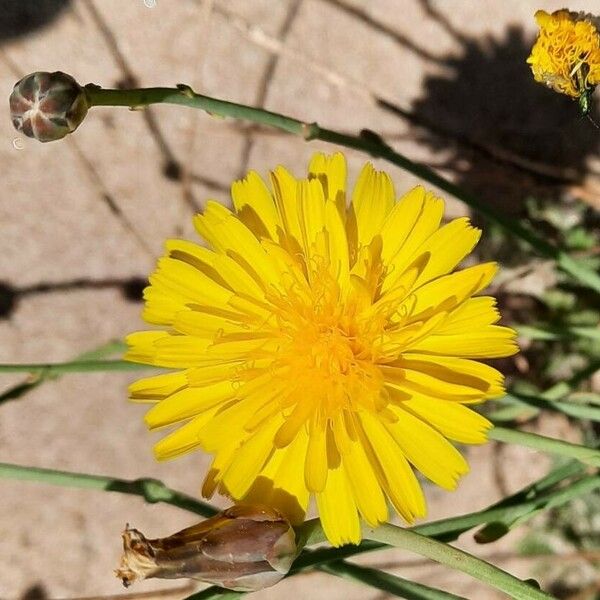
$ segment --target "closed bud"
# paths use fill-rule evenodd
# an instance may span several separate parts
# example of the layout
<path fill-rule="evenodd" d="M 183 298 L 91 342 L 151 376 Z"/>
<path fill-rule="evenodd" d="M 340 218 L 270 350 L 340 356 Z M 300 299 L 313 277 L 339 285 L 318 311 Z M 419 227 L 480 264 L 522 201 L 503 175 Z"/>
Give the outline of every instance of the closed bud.
<path fill-rule="evenodd" d="M 238 591 L 255 591 L 274 585 L 287 574 L 297 553 L 294 530 L 286 519 L 273 509 L 260 506 L 234 506 L 200 523 L 165 538 L 148 539 L 140 532 L 127 526 L 123 534 L 124 551 L 120 568 L 115 572 L 126 587 L 136 581 L 151 578 L 190 578 Z"/>
<path fill-rule="evenodd" d="M 53 73 L 47 72 L 37 72 L 26 76 L 16 83 L 10 96 L 10 108 L 12 121 L 15 128 L 26 135 L 42 142 L 47 142 L 61 139 L 76 129 L 87 115 L 88 106 L 85 91 L 70 75 L 58 71 Z"/>

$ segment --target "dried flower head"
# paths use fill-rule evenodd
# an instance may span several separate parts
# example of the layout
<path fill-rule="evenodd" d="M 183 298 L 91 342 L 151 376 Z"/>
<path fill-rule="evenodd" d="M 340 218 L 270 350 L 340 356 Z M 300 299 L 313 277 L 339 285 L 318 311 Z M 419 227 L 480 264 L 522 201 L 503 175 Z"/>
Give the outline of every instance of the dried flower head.
<path fill-rule="evenodd" d="M 150 429 L 182 424 L 154 447 L 158 459 L 169 459 L 199 447 L 216 455 L 202 491 L 208 497 L 217 490 L 231 497 L 278 507 L 293 523 L 303 520 L 310 496 L 314 494 L 326 535 L 334 545 L 361 540 L 359 513 L 372 527 L 388 520 L 387 498 L 408 523 L 425 514 L 425 502 L 413 466 L 442 488 L 454 489 L 460 476 L 469 471 L 465 459 L 448 440 L 469 444 L 484 443 L 490 422 L 467 407 L 503 394 L 503 376 L 477 359 L 507 356 L 516 352 L 515 331 L 495 324 L 500 319 L 493 297 L 472 297 L 487 286 L 497 270 L 492 262 L 452 272 L 475 246 L 481 234 L 463 217 L 441 226 L 444 202 L 419 186 L 397 200 L 390 176 L 366 164 L 346 205 L 346 159 L 339 153 L 329 157 L 317 153 L 310 162 L 308 178 L 298 180 L 281 166 L 271 173 L 272 192 L 255 172 L 232 185 L 234 212 L 213 201 L 194 221 L 208 248 L 183 240 L 170 240 L 145 293 L 145 319 L 164 328 L 128 335 L 129 360 L 177 370 L 138 381 L 129 387 L 132 400 L 154 404 L 145 417 Z"/>
<path fill-rule="evenodd" d="M 10 96 L 10 108 L 12 121 L 15 128 L 26 135 L 42 142 L 47 142 L 61 139 L 78 127 L 87 114 L 88 106 L 84 90 L 70 75 L 58 71 L 53 73 L 45 72 L 37 72 L 26 76 L 16 83 Z"/>
<path fill-rule="evenodd" d="M 124 550 L 120 567 L 115 573 L 127 587 L 136 581 L 151 578 L 191 578 L 239 591 L 255 591 L 274 585 L 287 574 L 296 555 L 295 533 L 287 520 L 271 508 L 259 506 L 235 506 L 193 526 L 165 538 L 148 539 L 139 531 L 128 526 L 123 533 Z"/>
<path fill-rule="evenodd" d="M 577 99 L 589 92 L 600 82 L 600 35 L 596 21 L 591 15 L 571 12 L 564 9 L 550 14 L 542 10 L 536 12 L 535 17 L 540 29 L 538 38 L 527 61 L 531 66 L 535 80 L 546 85 L 555 91 Z"/>

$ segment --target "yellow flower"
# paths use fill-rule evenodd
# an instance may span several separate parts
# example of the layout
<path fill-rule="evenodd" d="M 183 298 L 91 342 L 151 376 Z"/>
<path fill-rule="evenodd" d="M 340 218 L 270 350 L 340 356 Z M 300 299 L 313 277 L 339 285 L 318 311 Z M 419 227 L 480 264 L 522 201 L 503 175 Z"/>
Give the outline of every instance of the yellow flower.
<path fill-rule="evenodd" d="M 545 84 L 557 92 L 578 98 L 600 82 L 600 35 L 596 26 L 592 21 L 592 17 L 581 13 L 574 13 L 563 9 L 550 14 L 542 10 L 536 12 L 535 17 L 540 29 L 539 36 L 527 61 L 530 65 L 536 81 Z"/>
<path fill-rule="evenodd" d="M 492 262 L 452 272 L 476 244 L 481 234 L 463 217 L 442 226 L 443 201 L 418 186 L 397 201 L 390 176 L 366 164 L 346 206 L 346 159 L 339 153 L 329 157 L 317 153 L 311 160 L 308 179 L 297 180 L 281 166 L 271 173 L 272 193 L 254 171 L 232 185 L 233 211 L 211 201 L 193 223 L 209 248 L 186 241 L 170 240 L 145 293 L 144 320 L 167 328 L 130 334 L 127 359 L 178 370 L 138 381 L 129 388 L 132 400 L 155 403 L 145 417 L 149 429 L 182 424 L 154 447 L 157 459 L 168 459 L 199 447 L 215 456 L 202 492 L 208 498 L 217 490 L 238 501 L 260 503 L 279 509 L 294 523 L 302 522 L 311 494 L 315 498 L 325 532 L 334 546 L 361 540 L 359 515 L 373 527 L 389 519 L 386 497 L 407 523 L 425 514 L 425 501 L 413 467 L 444 489 L 452 490 L 469 466 L 449 440 L 466 444 L 484 443 L 490 423 L 467 406 L 503 394 L 503 375 L 476 359 L 509 356 L 516 351 L 513 330 L 496 324 L 499 318 L 493 297 L 471 297 L 487 286 L 497 270 Z"/>

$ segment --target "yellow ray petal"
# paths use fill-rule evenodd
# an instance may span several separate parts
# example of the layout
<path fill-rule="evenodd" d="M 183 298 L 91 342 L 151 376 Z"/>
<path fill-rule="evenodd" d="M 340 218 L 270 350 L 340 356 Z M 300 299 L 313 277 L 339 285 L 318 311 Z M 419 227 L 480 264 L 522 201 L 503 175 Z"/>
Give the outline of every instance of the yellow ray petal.
<path fill-rule="evenodd" d="M 154 346 L 155 352 L 153 364 L 160 366 L 174 368 L 187 368 L 202 365 L 210 359 L 206 354 L 206 350 L 212 342 L 204 338 L 190 336 L 188 335 L 176 335 L 168 334 L 154 341 Z"/>
<path fill-rule="evenodd" d="M 394 366 L 385 366 L 381 367 L 387 386 L 396 387 L 400 390 L 410 394 L 415 393 L 421 393 L 433 397 L 438 397 L 459 402 L 473 402 L 481 400 L 485 397 L 485 392 L 460 383 L 451 383 L 447 381 L 439 379 L 426 372 L 402 368 L 398 368 Z"/>
<path fill-rule="evenodd" d="M 328 156 L 321 153 L 314 154 L 309 165 L 309 178 L 316 178 L 322 185 L 326 199 L 330 200 L 336 207 L 340 216 L 344 217 L 346 210 L 345 187 L 346 189 L 346 161 L 344 156 L 341 152 L 337 152 L 332 155 Z"/>
<path fill-rule="evenodd" d="M 422 208 L 410 232 L 399 248 L 394 256 L 388 261 L 386 277 L 382 285 L 382 291 L 385 291 L 394 285 L 395 280 L 401 276 L 406 268 L 414 261 L 416 250 L 423 245 L 428 238 L 439 228 L 443 214 L 444 208 L 444 202 L 430 193 L 426 193 L 424 199 Z"/>
<path fill-rule="evenodd" d="M 471 226 L 468 218 L 464 217 L 452 221 L 435 232 L 416 250 L 412 259 L 408 258 L 402 263 L 396 262 L 396 268 L 402 271 L 419 255 L 425 254 L 430 257 L 426 265 L 414 285 L 418 286 L 450 272 L 471 252 L 479 240 L 481 234 L 480 230 Z"/>
<path fill-rule="evenodd" d="M 223 475 L 222 482 L 234 499 L 240 499 L 245 495 L 274 450 L 273 440 L 275 433 L 281 422 L 282 418 L 274 418 L 247 439 L 236 452 L 234 458 Z"/>
<path fill-rule="evenodd" d="M 361 537 L 360 524 L 356 505 L 344 467 L 341 464 L 338 468 L 330 470 L 324 491 L 315 495 L 322 526 L 328 539 L 333 546 L 337 547 L 347 544 L 359 544 Z"/>
<path fill-rule="evenodd" d="M 302 233 L 299 220 L 298 199 L 298 189 L 297 180 L 284 168 L 280 166 L 270 173 L 270 178 L 277 210 L 285 232 L 286 236 L 294 238 L 299 245 L 302 240 Z"/>
<path fill-rule="evenodd" d="M 271 262 L 267 260 L 263 249 L 260 243 L 254 235 L 237 217 L 226 208 L 217 202 L 209 201 L 206 205 L 205 212 L 194 217 L 194 224 L 200 235 L 216 250 L 231 257 L 251 275 L 256 275 L 258 284 L 262 286 L 270 284 L 277 285 L 278 281 L 277 273 Z"/>
<path fill-rule="evenodd" d="M 487 431 L 492 427 L 492 423 L 479 414 L 460 404 L 448 401 L 416 396 L 403 402 L 402 406 L 433 426 L 444 436 L 459 443 L 472 444 L 481 444 L 487 440 Z"/>
<path fill-rule="evenodd" d="M 331 266 L 331 272 L 343 289 L 348 284 L 349 270 L 349 254 L 345 226 L 339 211 L 333 202 L 328 201 L 325 206 L 325 229 L 327 233 L 329 259 Z"/>
<path fill-rule="evenodd" d="M 450 387 L 457 385 L 479 391 L 487 398 L 497 397 L 504 394 L 503 381 L 503 375 L 491 366 L 476 361 L 455 357 L 422 354 L 411 352 L 407 352 L 402 355 L 399 360 L 393 363 L 395 367 L 404 368 L 413 371 L 420 371 L 442 382 L 446 382 Z"/>
<path fill-rule="evenodd" d="M 199 432 L 198 436 L 203 448 L 209 452 L 216 452 L 229 443 L 230 439 L 236 439 L 240 445 L 252 435 L 253 431 L 246 427 L 247 422 L 251 420 L 254 414 L 264 406 L 272 404 L 274 393 L 262 392 L 247 395 L 242 398 L 237 398 L 221 406 L 208 425 Z"/>
<path fill-rule="evenodd" d="M 131 361 L 146 364 L 155 365 L 156 353 L 156 349 L 155 342 L 162 339 L 169 337 L 170 334 L 166 331 L 141 331 L 129 334 L 125 339 L 128 349 L 125 354 L 124 359 Z"/>
<path fill-rule="evenodd" d="M 319 234 L 323 231 L 325 224 L 325 200 L 321 184 L 316 179 L 310 180 L 302 180 L 298 182 L 298 189 L 297 193 L 298 197 L 299 219 L 305 256 L 310 260 L 313 255 L 313 248 L 317 241 Z M 324 255 L 320 252 L 320 260 L 325 259 Z"/>
<path fill-rule="evenodd" d="M 355 246 L 355 253 L 362 246 L 366 246 L 370 244 L 374 236 L 380 234 L 383 223 L 394 204 L 395 195 L 393 183 L 387 173 L 380 171 L 376 171 L 371 163 L 367 163 L 363 168 L 359 176 L 354 189 L 348 217 L 348 238 L 351 244 Z"/>
<path fill-rule="evenodd" d="M 179 301 L 183 310 L 188 303 L 196 302 L 201 303 L 208 303 L 224 307 L 233 295 L 232 291 L 222 286 L 196 268 L 184 262 L 163 256 L 158 262 L 158 268 L 149 278 L 153 290 L 162 295 Z"/>
<path fill-rule="evenodd" d="M 382 484 L 395 509 L 409 524 L 414 522 L 415 518 L 421 517 L 426 514 L 426 504 L 422 489 L 412 469 L 406 460 L 400 448 L 380 421 L 374 416 L 364 411 L 361 415 L 361 422 L 364 428 L 367 438 L 380 465 L 385 479 Z"/>
<path fill-rule="evenodd" d="M 198 448 L 200 444 L 198 437 L 199 431 L 210 421 L 217 409 L 216 406 L 211 409 L 205 411 L 177 429 L 154 445 L 154 452 L 155 458 L 160 461 L 172 459 L 187 453 Z"/>
<path fill-rule="evenodd" d="M 302 475 L 306 450 L 307 435 L 303 431 L 287 448 L 275 450 L 242 500 L 243 504 L 264 504 L 279 511 L 294 525 L 298 525 L 303 522 L 309 502 L 309 494 L 304 484 L 304 479 Z"/>
<path fill-rule="evenodd" d="M 461 305 L 449 313 L 448 318 L 441 324 L 436 333 L 441 334 L 461 334 L 465 331 L 478 329 L 485 326 L 495 324 L 500 318 L 500 314 L 496 306 L 496 301 L 494 297 L 480 296 L 481 297 L 471 298 L 467 300 Z"/>
<path fill-rule="evenodd" d="M 493 278 L 497 270 L 497 263 L 483 263 L 438 278 L 425 284 L 414 291 L 415 302 L 412 311 L 413 319 L 421 319 L 423 313 L 428 314 L 428 311 L 437 310 L 442 306 L 445 311 L 453 308 L 461 303 L 469 297 L 485 288 Z"/>
<path fill-rule="evenodd" d="M 244 179 L 234 182 L 231 191 L 234 207 L 239 218 L 258 238 L 265 237 L 276 240 L 278 236 L 278 230 L 282 225 L 272 195 L 260 176 L 254 171 L 250 171 Z"/>
<path fill-rule="evenodd" d="M 186 371 L 177 371 L 179 372 L 168 373 L 140 379 L 129 385 L 128 389 L 131 401 L 139 402 L 156 402 L 172 394 L 186 386 L 188 382 Z"/>
<path fill-rule="evenodd" d="M 304 476 L 307 489 L 311 492 L 322 492 L 325 488 L 327 480 L 328 471 L 327 450 L 327 438 L 325 428 L 322 426 L 311 427 L 309 435 L 304 468 Z"/>
<path fill-rule="evenodd" d="M 382 240 L 382 258 L 386 264 L 393 258 L 402 246 L 408 237 L 418 219 L 422 213 L 425 202 L 426 191 L 422 186 L 416 186 L 400 198 L 388 215 L 383 225 L 380 233 Z"/>
<path fill-rule="evenodd" d="M 230 381 L 226 380 L 214 383 L 201 388 L 185 388 L 175 393 L 152 407 L 145 415 L 145 422 L 149 429 L 154 429 L 176 423 L 196 416 L 234 397 L 235 391 Z"/>
<path fill-rule="evenodd" d="M 422 352 L 439 355 L 452 355 L 467 358 L 494 358 L 510 356 L 516 353 L 519 349 L 515 340 L 516 334 L 512 329 L 495 325 L 491 325 L 474 331 L 468 331 L 459 335 L 431 335 L 419 341 L 410 348 L 411 351 Z"/>
<path fill-rule="evenodd" d="M 249 295 L 256 298 L 264 298 L 262 289 L 245 269 L 229 257 L 223 254 L 218 254 L 206 248 L 184 240 L 167 240 L 166 245 L 169 256 L 174 259 L 184 262 L 194 267 L 221 286 L 230 290 Z"/>
<path fill-rule="evenodd" d="M 358 510 L 362 516 L 371 526 L 376 527 L 387 520 L 388 514 L 385 498 L 375 474 L 373 466 L 367 457 L 362 441 L 351 442 L 349 446 L 349 451 L 343 455 L 342 460 Z"/>
<path fill-rule="evenodd" d="M 436 430 L 409 412 L 402 409 L 402 404 L 392 410 L 398 415 L 398 421 L 384 424 L 408 460 L 424 475 L 433 482 L 445 489 L 451 490 L 455 489 L 460 476 L 468 472 L 469 468 L 467 463 L 461 454 Z"/>

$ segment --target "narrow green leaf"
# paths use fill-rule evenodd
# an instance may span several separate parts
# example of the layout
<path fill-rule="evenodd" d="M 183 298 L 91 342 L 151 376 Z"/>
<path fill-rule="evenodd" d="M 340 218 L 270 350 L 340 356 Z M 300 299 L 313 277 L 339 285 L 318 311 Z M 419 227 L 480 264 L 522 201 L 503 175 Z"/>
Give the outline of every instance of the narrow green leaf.
<path fill-rule="evenodd" d="M 0 373 L 11 373 L 22 372 L 34 374 L 41 374 L 45 376 L 52 374 L 59 374 L 73 372 L 91 372 L 114 371 L 130 371 L 156 368 L 151 366 L 129 362 L 124 360 L 76 360 L 71 362 L 57 363 L 10 364 L 0 364 Z"/>
<path fill-rule="evenodd" d="M 0 395 L 0 405 L 7 401 L 19 399 L 46 381 L 60 377 L 61 373 L 56 372 L 46 372 L 38 373 L 31 378 L 12 387 Z M 75 361 L 80 361 L 97 360 L 115 354 L 121 354 L 126 348 L 125 344 L 119 340 L 111 340 L 111 341 L 91 350 L 87 351 L 76 357 Z"/>
<path fill-rule="evenodd" d="M 145 501 L 151 503 L 164 502 L 206 517 L 212 516 L 219 511 L 210 505 L 181 492 L 171 489 L 162 482 L 151 478 L 142 478 L 134 480 L 128 480 L 119 478 L 33 467 L 4 463 L 0 463 L 0 478 L 18 480 L 31 481 L 67 487 L 94 489 L 135 495 L 143 497 Z"/>
<path fill-rule="evenodd" d="M 525 446 L 534 449 L 549 453 L 576 459 L 585 464 L 597 467 L 600 467 L 600 451 L 596 449 L 551 438 L 533 433 L 516 430 L 496 426 L 488 432 L 489 438 L 497 441 Z"/>
<path fill-rule="evenodd" d="M 463 597 L 421 584 L 375 569 L 361 566 L 344 561 L 338 561 L 331 563 L 316 566 L 318 570 L 365 584 L 373 588 L 378 589 L 398 597 L 408 600 L 468 600 Z"/>
<path fill-rule="evenodd" d="M 549 600 L 555 597 L 540 590 L 485 561 L 457 548 L 422 535 L 416 532 L 389 524 L 384 524 L 375 529 L 364 527 L 364 533 L 365 537 L 421 555 L 453 569 L 461 571 L 507 594 L 516 600 Z"/>
<path fill-rule="evenodd" d="M 596 340 L 600 340 L 600 327 L 578 326 L 569 326 L 559 327 L 523 325 L 513 325 L 520 336 L 533 340 L 551 341 L 555 340 L 583 338 Z"/>

